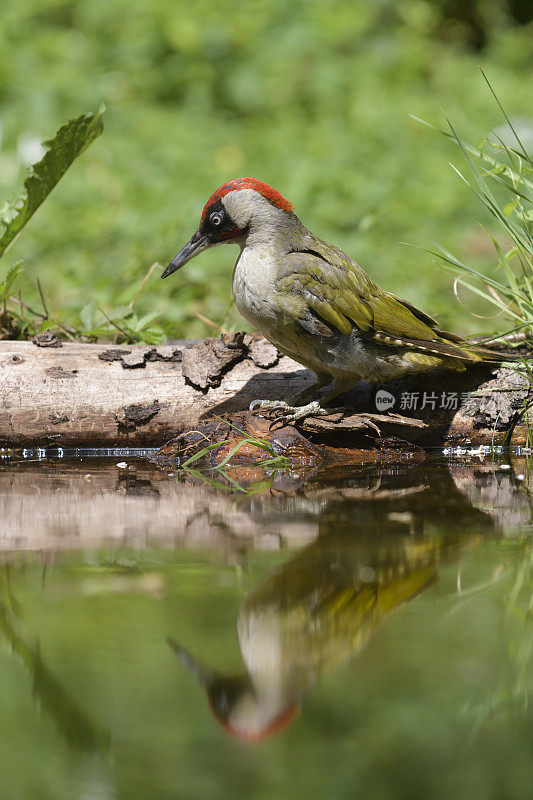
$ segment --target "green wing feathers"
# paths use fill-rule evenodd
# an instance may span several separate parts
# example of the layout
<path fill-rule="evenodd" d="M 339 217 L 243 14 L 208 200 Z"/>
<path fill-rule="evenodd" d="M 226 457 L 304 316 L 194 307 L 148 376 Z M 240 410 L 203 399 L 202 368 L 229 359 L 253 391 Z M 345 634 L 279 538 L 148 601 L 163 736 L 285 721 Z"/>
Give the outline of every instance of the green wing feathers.
<path fill-rule="evenodd" d="M 284 262 L 277 285 L 278 291 L 285 296 L 289 313 L 297 318 L 303 329 L 309 330 L 308 318 L 312 315 L 323 322 L 318 332 L 333 335 L 336 331 L 348 336 L 355 326 L 364 338 L 397 348 L 404 347 L 421 353 L 472 362 L 513 360 L 513 356 L 492 351 L 488 348 L 472 345 L 459 336 L 438 329 L 435 320 L 408 302 L 391 293 L 383 291 L 360 267 L 337 248 L 313 237 L 312 248 L 290 253 Z"/>

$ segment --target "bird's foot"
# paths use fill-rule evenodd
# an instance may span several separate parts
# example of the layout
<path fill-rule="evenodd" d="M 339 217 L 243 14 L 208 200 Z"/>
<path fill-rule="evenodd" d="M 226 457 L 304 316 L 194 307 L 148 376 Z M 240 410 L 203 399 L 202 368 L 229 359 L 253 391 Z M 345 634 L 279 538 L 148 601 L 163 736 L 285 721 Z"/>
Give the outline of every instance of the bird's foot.
<path fill-rule="evenodd" d="M 274 423 L 286 424 L 300 420 L 310 416 L 327 416 L 346 410 L 337 408 L 326 409 L 322 407 L 318 401 L 313 401 L 307 404 L 299 406 L 293 406 L 284 401 L 254 400 L 249 407 L 250 412 L 259 414 L 273 420 Z"/>
<path fill-rule="evenodd" d="M 251 402 L 249 406 L 249 411 L 252 413 L 274 418 L 277 412 L 283 413 L 286 410 L 291 408 L 287 402 L 280 400 L 276 401 L 262 400 L 256 399 Z"/>

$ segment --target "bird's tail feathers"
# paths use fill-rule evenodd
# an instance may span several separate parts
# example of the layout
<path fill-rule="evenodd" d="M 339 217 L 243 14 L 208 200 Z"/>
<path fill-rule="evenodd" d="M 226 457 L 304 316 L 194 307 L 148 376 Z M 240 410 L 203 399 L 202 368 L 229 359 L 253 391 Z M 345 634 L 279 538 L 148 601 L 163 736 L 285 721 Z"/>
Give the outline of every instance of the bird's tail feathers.
<path fill-rule="evenodd" d="M 524 355 L 511 351 L 503 351 L 486 346 L 475 342 L 471 342 L 455 334 L 445 331 L 435 330 L 435 333 L 447 343 L 452 344 L 455 350 L 461 350 L 467 354 L 466 357 L 476 361 L 482 361 L 498 363 L 517 361 L 522 361 L 522 359 L 531 360 L 533 354 Z"/>
<path fill-rule="evenodd" d="M 494 350 L 488 347 L 467 344 L 464 349 L 473 355 L 476 360 L 487 362 L 493 362 L 497 363 L 522 361 L 524 359 L 527 361 L 531 361 L 533 357 L 533 354 L 527 354 L 527 355 L 514 352 L 506 352 L 498 350 Z"/>

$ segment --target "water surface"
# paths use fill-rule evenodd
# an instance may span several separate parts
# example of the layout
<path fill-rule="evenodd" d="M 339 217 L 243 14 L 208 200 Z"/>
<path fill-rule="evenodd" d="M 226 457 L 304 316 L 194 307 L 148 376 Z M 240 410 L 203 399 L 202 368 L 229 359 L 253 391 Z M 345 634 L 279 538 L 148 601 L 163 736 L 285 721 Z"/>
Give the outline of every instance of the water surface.
<path fill-rule="evenodd" d="M 265 800 L 332 798 L 527 798 L 531 797 L 533 717 L 527 698 L 532 685 L 531 570 L 531 494 L 527 460 L 512 454 L 467 459 L 415 458 L 408 464 L 358 468 L 320 480 L 272 475 L 259 485 L 224 488 L 224 475 L 202 477 L 160 467 L 126 453 L 103 459 L 71 454 L 59 459 L 32 452 L 2 461 L 0 468 L 0 584 L 0 775 L 2 800 L 93 798 L 223 800 L 243 797 Z"/>

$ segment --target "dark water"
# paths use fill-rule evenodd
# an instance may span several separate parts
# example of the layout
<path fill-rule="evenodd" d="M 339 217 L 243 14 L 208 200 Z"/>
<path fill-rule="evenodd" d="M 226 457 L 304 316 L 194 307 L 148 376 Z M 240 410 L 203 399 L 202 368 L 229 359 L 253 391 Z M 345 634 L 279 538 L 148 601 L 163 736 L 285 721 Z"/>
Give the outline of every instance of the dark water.
<path fill-rule="evenodd" d="M 516 455 L 450 460 L 424 457 L 396 466 L 377 464 L 321 479 L 283 481 L 275 474 L 260 484 L 223 489 L 226 478 L 217 474 L 215 488 L 202 478 L 130 457 L 44 459 L 30 451 L 27 458 L 3 459 L 0 470 L 0 799 L 231 800 L 440 798 L 531 798 L 533 779 L 533 715 L 527 698 L 533 683 L 531 479 L 527 460 Z"/>

